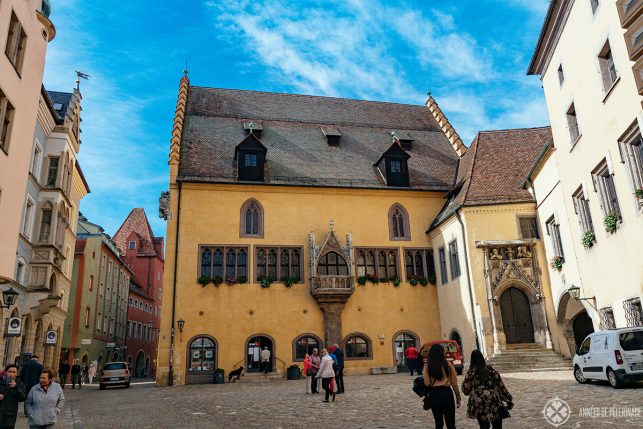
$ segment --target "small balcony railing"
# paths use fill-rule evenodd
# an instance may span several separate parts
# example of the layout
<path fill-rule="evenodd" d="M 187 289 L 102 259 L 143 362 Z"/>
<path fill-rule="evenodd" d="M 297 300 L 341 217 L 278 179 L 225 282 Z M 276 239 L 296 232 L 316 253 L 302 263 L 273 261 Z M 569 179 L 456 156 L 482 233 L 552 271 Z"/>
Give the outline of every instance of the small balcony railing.
<path fill-rule="evenodd" d="M 351 291 L 354 287 L 354 281 L 353 276 L 317 276 L 312 279 L 312 293 L 319 291 L 325 290 L 334 291 Z"/>

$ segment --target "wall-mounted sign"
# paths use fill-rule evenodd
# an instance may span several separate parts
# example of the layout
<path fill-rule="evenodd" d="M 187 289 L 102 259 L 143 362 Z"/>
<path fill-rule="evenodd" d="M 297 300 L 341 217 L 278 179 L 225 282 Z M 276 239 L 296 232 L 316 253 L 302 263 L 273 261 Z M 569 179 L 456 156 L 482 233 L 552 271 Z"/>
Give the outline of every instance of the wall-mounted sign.
<path fill-rule="evenodd" d="M 22 319 L 19 317 L 12 317 L 8 319 L 8 320 L 6 332 L 6 336 L 19 336 L 21 335 L 21 331 Z"/>
<path fill-rule="evenodd" d="M 57 342 L 57 332 L 55 331 L 48 331 L 46 332 L 45 343 L 47 345 L 55 345 Z"/>
<path fill-rule="evenodd" d="M 90 339 L 81 339 L 81 344 L 84 345 L 90 345 L 92 340 Z"/>

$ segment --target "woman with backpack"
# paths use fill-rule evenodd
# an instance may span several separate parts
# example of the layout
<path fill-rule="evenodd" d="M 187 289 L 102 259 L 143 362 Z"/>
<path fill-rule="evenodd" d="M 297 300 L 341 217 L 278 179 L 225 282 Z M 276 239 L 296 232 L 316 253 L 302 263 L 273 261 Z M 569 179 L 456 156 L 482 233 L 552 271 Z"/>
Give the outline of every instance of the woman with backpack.
<path fill-rule="evenodd" d="M 468 417 L 477 420 L 481 429 L 498 429 L 502 428 L 502 419 L 509 417 L 508 410 L 513 409 L 513 401 L 512 396 L 507 389 L 498 372 L 492 367 L 486 364 L 484 357 L 479 350 L 473 350 L 471 355 L 470 366 L 462 385 L 462 390 L 465 395 L 469 395 L 467 410 Z"/>
<path fill-rule="evenodd" d="M 444 349 L 440 344 L 435 344 L 431 346 L 428 355 L 428 362 L 424 365 L 423 372 L 424 383 L 428 390 L 428 399 L 435 421 L 436 429 L 443 429 L 445 422 L 447 429 L 455 429 L 455 409 L 460 407 L 461 399 L 457 381 L 456 370 L 452 363 L 447 360 L 445 356 Z"/>

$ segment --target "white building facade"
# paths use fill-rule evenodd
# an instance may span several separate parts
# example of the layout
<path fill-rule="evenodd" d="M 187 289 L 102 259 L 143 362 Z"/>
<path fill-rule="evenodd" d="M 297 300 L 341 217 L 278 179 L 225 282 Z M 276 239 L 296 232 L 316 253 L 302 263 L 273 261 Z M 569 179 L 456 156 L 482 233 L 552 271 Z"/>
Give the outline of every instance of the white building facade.
<path fill-rule="evenodd" d="M 588 316 L 595 329 L 643 325 L 640 302 L 643 295 L 643 162 L 641 135 L 643 123 L 640 71 L 641 35 L 643 31 L 643 2 L 617 0 L 552 0 L 528 73 L 541 76 L 552 129 L 553 145 L 549 154 L 544 154 L 525 185 L 536 196 L 540 226 L 545 234 L 553 298 L 559 324 L 566 332 L 569 350 L 561 352 L 573 354 L 578 337 L 587 327 Z"/>

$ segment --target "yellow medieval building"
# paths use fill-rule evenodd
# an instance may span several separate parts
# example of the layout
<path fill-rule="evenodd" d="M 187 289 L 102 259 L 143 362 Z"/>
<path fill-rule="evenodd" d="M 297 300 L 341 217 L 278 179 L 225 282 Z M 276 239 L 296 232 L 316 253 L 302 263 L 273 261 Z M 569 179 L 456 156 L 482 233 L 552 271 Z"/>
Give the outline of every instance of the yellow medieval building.
<path fill-rule="evenodd" d="M 305 354 L 315 348 L 337 343 L 346 353 L 346 374 L 391 372 L 405 365 L 403 350 L 410 345 L 447 338 L 459 340 L 467 354 L 482 337 L 490 354 L 503 322 L 486 313 L 489 264 L 514 266 L 516 288 L 533 300 L 534 328 L 540 329 L 529 342 L 550 345 L 542 299 L 549 284 L 539 273 L 544 262 L 536 239 L 520 240 L 520 215 L 535 215 L 535 203 L 521 184 L 546 139 L 536 140 L 537 149 L 519 152 L 512 162 L 518 167 L 498 170 L 514 180 L 502 189 L 522 195 L 490 215 L 466 214 L 470 239 L 459 237 L 454 246 L 450 229 L 469 199 L 458 199 L 464 177 L 480 170 L 459 168 L 465 161 L 474 164 L 475 155 L 462 160 L 466 147 L 432 98 L 423 106 L 322 97 L 196 87 L 184 76 L 181 80 L 170 150 L 170 191 L 161 196 L 161 215 L 167 219 L 167 246 L 157 376 L 160 385 L 212 382 L 216 367 L 229 371 L 242 365 L 247 373 L 259 371 L 259 351 L 267 346 L 271 353 L 271 371 L 284 375 L 288 366 L 302 362 Z M 535 293 L 519 274 L 523 272 L 533 276 Z M 462 273 L 446 282 L 440 270 Z M 462 279 L 471 270 L 478 274 L 466 283 Z M 502 296 L 493 297 L 494 305 L 503 304 Z M 503 256 L 492 263 L 494 249 Z M 490 243 L 496 236 L 509 242 Z M 485 230 L 484 222 L 499 220 Z M 498 213 L 514 222 L 501 222 Z M 504 141 L 507 151 L 513 142 Z"/>

